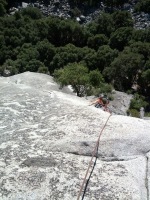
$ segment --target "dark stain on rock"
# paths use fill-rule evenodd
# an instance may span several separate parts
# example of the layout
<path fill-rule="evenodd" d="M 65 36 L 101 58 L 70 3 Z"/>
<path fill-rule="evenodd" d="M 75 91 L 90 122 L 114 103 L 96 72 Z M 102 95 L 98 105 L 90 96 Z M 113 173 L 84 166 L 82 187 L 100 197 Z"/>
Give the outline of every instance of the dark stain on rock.
<path fill-rule="evenodd" d="M 90 145 L 86 142 L 82 142 L 81 145 L 84 146 L 88 146 Z"/>
<path fill-rule="evenodd" d="M 27 158 L 22 164 L 22 166 L 26 166 L 31 167 L 31 166 L 42 167 L 54 167 L 56 164 L 56 160 L 55 162 L 54 158 L 48 157 L 42 158 L 44 157 L 35 157 L 31 158 Z"/>

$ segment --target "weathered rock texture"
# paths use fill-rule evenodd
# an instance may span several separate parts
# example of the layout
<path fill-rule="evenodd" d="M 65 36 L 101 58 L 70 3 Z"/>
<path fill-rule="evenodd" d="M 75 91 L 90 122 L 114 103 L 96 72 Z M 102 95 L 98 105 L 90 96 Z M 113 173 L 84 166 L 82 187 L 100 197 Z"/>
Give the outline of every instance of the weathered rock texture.
<path fill-rule="evenodd" d="M 57 85 L 50 76 L 42 74 L 26 72 L 22 74 L 11 77 L 1 77 L 0 80 L 0 175 L 0 200 L 73 200 L 77 199 L 78 192 L 89 163 L 94 146 L 98 137 L 99 133 L 108 117 L 109 114 L 93 107 L 88 107 L 88 101 L 77 97 L 59 90 Z M 108 122 L 102 136 L 99 148 L 97 161 L 86 191 L 84 200 L 150 200 L 150 152 L 150 125 L 149 121 L 123 116 L 113 115 Z"/>
<path fill-rule="evenodd" d="M 133 95 L 129 95 L 123 92 L 115 91 L 114 91 L 112 95 L 114 99 L 112 100 L 114 101 L 110 101 L 109 106 L 110 109 L 113 113 L 121 115 L 127 115 L 127 111 L 129 108 L 131 99 L 133 98 Z"/>

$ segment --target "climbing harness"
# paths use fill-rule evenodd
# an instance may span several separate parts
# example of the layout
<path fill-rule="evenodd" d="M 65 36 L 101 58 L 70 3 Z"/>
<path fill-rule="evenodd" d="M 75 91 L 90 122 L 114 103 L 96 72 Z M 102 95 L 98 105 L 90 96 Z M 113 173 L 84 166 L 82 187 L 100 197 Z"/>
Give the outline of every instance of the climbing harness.
<path fill-rule="evenodd" d="M 93 151 L 91 159 L 89 163 L 88 168 L 87 170 L 81 186 L 80 189 L 77 199 L 78 200 L 79 200 L 83 189 L 84 185 L 86 181 L 87 176 L 89 172 L 90 168 L 92 164 L 93 159 L 95 156 L 97 160 L 96 152 L 97 153 L 98 153 L 98 149 L 101 136 L 103 131 L 107 124 L 107 123 L 109 120 L 111 116 L 111 114 L 110 114 L 105 123 L 101 131 L 100 132 L 98 139 L 94 148 L 94 151 Z M 91 173 L 93 172 L 95 164 L 96 164 L 96 159 L 92 170 L 89 177 L 90 178 L 91 177 Z M 85 190 L 84 189 L 83 195 L 85 194 Z M 83 200 L 84 196 L 82 196 L 82 200 Z M 88 181 L 87 182 L 88 184 L 89 180 L 89 178 Z M 86 185 L 85 187 L 87 187 L 87 183 Z"/>

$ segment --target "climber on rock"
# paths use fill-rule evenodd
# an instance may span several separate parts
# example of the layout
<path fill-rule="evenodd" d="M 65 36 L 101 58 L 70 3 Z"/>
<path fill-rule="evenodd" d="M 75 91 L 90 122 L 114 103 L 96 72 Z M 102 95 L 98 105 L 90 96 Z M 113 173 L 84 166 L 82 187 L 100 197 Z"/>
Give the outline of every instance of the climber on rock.
<path fill-rule="evenodd" d="M 90 102 L 89 106 L 94 105 L 95 105 L 96 108 L 103 108 L 104 111 L 109 111 L 109 109 L 107 107 L 109 103 L 109 101 L 107 97 L 107 95 L 102 95 L 104 94 L 100 95 L 99 95 L 98 99 L 97 99 L 91 103 Z"/>

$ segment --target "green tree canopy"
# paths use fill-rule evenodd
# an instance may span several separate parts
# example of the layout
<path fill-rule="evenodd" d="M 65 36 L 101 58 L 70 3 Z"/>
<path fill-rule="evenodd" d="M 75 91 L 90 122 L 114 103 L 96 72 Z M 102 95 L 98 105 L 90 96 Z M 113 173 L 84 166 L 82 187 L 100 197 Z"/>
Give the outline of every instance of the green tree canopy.
<path fill-rule="evenodd" d="M 6 0 L 0 0 L 0 17 L 4 16 L 6 13 L 6 7 L 7 3 Z"/>
<path fill-rule="evenodd" d="M 83 96 L 84 92 L 85 94 L 86 89 L 89 84 L 89 81 L 88 68 L 80 64 L 76 63 L 71 63 L 64 67 L 64 69 L 55 70 L 54 72 L 54 76 L 56 80 L 57 81 L 61 83 L 63 87 L 64 86 L 67 85 L 71 85 L 74 90 L 77 94 L 77 96 Z"/>
<path fill-rule="evenodd" d="M 90 71 L 89 76 L 89 80 L 92 86 L 97 87 L 99 87 L 103 82 L 104 84 L 104 79 L 102 75 L 97 68 L 96 70 Z"/>
<path fill-rule="evenodd" d="M 46 38 L 45 40 L 38 42 L 36 46 L 37 50 L 39 53 L 39 60 L 44 63 L 44 65 L 48 67 L 50 66 L 50 62 L 51 62 L 56 52 L 56 48 L 51 43 L 50 44 Z"/>
<path fill-rule="evenodd" d="M 135 11 L 139 11 L 137 12 L 142 11 L 148 13 L 150 12 L 150 0 L 139 0 L 136 5 L 135 7 Z"/>
<path fill-rule="evenodd" d="M 115 29 L 117 29 L 121 27 L 133 27 L 133 22 L 132 17 L 130 13 L 126 11 L 117 11 L 113 13 L 112 16 L 114 23 Z"/>
<path fill-rule="evenodd" d="M 96 29 L 96 34 L 105 34 L 106 36 L 110 36 L 110 35 L 114 30 L 114 26 L 113 19 L 111 15 L 106 13 L 103 13 L 97 18 L 96 23 L 97 23 L 96 27 L 97 31 Z"/>
<path fill-rule="evenodd" d="M 77 94 L 77 96 L 81 96 L 80 97 L 86 94 L 89 89 L 93 86 L 96 87 L 100 86 L 100 84 L 104 82 L 104 80 L 102 76 L 98 70 L 91 71 L 89 74 L 88 69 L 86 66 L 78 63 L 70 63 L 62 69 L 56 70 L 54 72 L 54 77 L 62 86 L 67 85 L 71 85 L 74 90 Z"/>
<path fill-rule="evenodd" d="M 148 28 L 144 30 L 135 30 L 134 28 L 133 32 L 132 39 L 136 41 L 146 42 L 150 42 L 150 29 Z"/>
<path fill-rule="evenodd" d="M 140 82 L 139 80 L 140 90 L 142 93 L 142 94 L 150 98 L 150 68 L 146 70 L 141 73 Z"/>
<path fill-rule="evenodd" d="M 38 19 L 42 18 L 42 14 L 40 10 L 38 8 L 32 7 L 28 7 L 23 9 L 22 10 L 21 12 L 23 16 L 28 16 L 32 18 L 33 19 Z"/>
<path fill-rule="evenodd" d="M 103 34 L 96 34 L 95 36 L 89 37 L 87 43 L 88 47 L 93 48 L 96 50 L 98 50 L 98 49 L 100 46 L 108 44 L 108 38 Z"/>
<path fill-rule="evenodd" d="M 133 52 L 138 53 L 143 55 L 145 59 L 145 61 L 149 59 L 147 58 L 150 58 L 150 43 L 145 42 L 145 43 L 138 41 L 140 42 L 134 42 L 134 43 L 130 45 L 130 50 Z"/>
<path fill-rule="evenodd" d="M 111 34 L 110 40 L 110 44 L 111 48 L 115 48 L 121 51 L 123 50 L 125 46 L 127 46 L 132 37 L 132 33 L 133 29 L 129 27 L 120 27 L 122 28 L 118 28 L 115 32 Z"/>
<path fill-rule="evenodd" d="M 39 53 L 35 47 L 33 46 L 32 45 L 32 44 L 25 43 L 20 49 L 20 51 L 18 55 L 17 54 L 16 66 L 18 67 L 19 71 L 19 72 L 23 72 L 27 70 L 29 70 L 29 66 L 30 66 L 30 71 L 35 71 L 37 71 L 35 70 L 39 68 L 35 67 L 34 67 L 31 61 L 32 61 L 36 62 L 34 61 L 39 59 Z M 31 65 L 29 65 L 29 61 L 30 62 L 31 62 Z M 32 65 L 33 69 L 33 70 L 31 68 Z"/>
<path fill-rule="evenodd" d="M 133 109 L 140 110 L 141 107 L 147 108 L 145 107 L 149 104 L 145 101 L 145 97 L 136 93 L 131 101 L 130 105 L 130 109 Z"/>
<path fill-rule="evenodd" d="M 105 68 L 104 73 L 104 75 L 114 82 L 114 86 L 117 90 L 124 91 L 130 90 L 133 84 L 133 83 L 137 82 L 142 68 L 143 68 L 144 62 L 143 63 L 144 57 L 141 55 L 136 53 L 132 53 L 130 52 L 126 53 L 122 52 L 111 64 L 111 66 L 107 68 Z"/>
<path fill-rule="evenodd" d="M 33 59 L 29 61 L 26 66 L 26 71 L 37 72 L 39 69 L 44 68 L 45 68 L 44 64 L 38 60 L 34 59 Z"/>
<path fill-rule="evenodd" d="M 104 68 L 109 67 L 111 63 L 118 55 L 118 50 L 114 49 L 111 49 L 110 46 L 106 45 L 102 46 L 98 49 L 97 54 L 97 58 L 98 66 L 97 66 L 100 71 L 103 72 Z"/>

